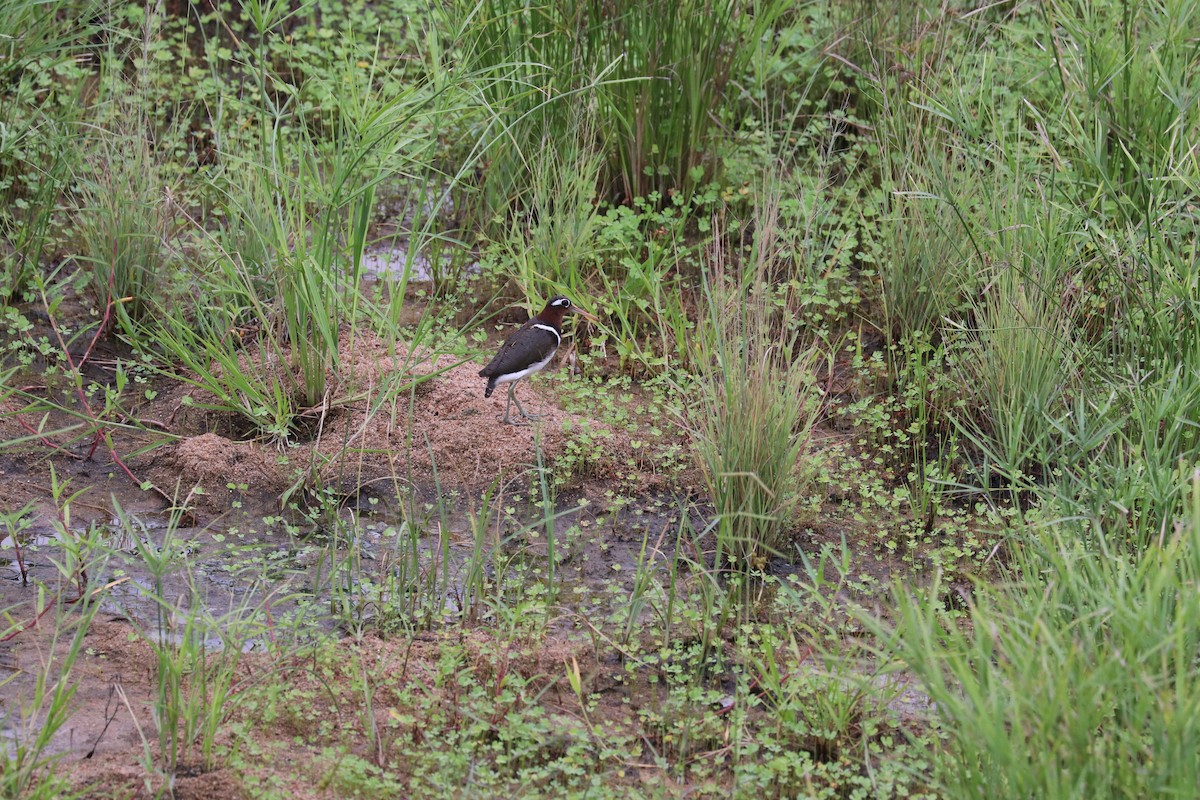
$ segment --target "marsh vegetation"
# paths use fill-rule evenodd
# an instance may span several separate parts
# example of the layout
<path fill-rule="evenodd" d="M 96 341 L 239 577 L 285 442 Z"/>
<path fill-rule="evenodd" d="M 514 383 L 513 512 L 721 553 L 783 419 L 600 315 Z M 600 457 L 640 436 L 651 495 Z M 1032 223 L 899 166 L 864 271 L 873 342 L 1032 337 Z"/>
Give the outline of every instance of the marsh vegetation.
<path fill-rule="evenodd" d="M 565 797 L 1060 798 L 1194 796 L 1200 778 L 1200 274 L 1200 2 L 1021 0 L 1000 3 L 735 0 L 373 2 L 0 0 L 0 669 L 4 684 L 0 792 L 4 797 Z M 510 331 L 557 293 L 595 314 L 568 324 L 555 364 L 522 386 L 522 401 L 547 415 L 530 426 L 500 425 L 502 392 L 485 401 L 478 371 Z"/>

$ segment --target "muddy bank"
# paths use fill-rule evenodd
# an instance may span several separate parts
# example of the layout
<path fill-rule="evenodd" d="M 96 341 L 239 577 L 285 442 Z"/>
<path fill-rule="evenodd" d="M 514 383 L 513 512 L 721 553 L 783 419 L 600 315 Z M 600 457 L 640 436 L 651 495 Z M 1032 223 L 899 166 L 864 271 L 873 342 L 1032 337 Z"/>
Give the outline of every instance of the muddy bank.
<path fill-rule="evenodd" d="M 330 489 L 342 497 L 373 496 L 392 499 L 416 486 L 477 492 L 498 482 L 518 480 L 541 465 L 554 472 L 558 485 L 578 484 L 583 477 L 602 480 L 612 475 L 617 465 L 630 456 L 629 436 L 593 419 L 566 412 L 557 405 L 552 391 L 537 382 L 522 381 L 518 389 L 526 404 L 546 416 L 526 426 L 500 424 L 505 398 L 501 392 L 485 400 L 476 362 L 391 347 L 374 334 L 343 336 L 340 370 L 344 377 L 326 407 L 306 412 L 306 431 L 293 442 L 236 441 L 238 421 L 232 414 L 198 409 L 213 402 L 202 389 L 178 387 L 164 396 L 163 403 L 172 410 L 178 440 L 147 455 L 141 467 L 146 477 L 173 496 L 188 497 L 188 505 L 203 514 L 220 514 L 238 500 L 290 497 L 318 487 Z M 565 470 L 562 455 L 572 453 Z"/>

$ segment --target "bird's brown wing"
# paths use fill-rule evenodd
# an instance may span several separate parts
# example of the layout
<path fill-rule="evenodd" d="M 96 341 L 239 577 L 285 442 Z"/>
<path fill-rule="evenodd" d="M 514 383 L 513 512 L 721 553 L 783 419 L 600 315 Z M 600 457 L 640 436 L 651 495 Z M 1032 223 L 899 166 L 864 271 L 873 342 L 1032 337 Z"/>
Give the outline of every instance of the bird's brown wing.
<path fill-rule="evenodd" d="M 558 346 L 560 340 L 552 331 L 534 326 L 532 319 L 510 337 L 502 346 L 491 362 L 478 373 L 482 377 L 494 377 L 517 372 L 545 359 L 554 353 Z"/>

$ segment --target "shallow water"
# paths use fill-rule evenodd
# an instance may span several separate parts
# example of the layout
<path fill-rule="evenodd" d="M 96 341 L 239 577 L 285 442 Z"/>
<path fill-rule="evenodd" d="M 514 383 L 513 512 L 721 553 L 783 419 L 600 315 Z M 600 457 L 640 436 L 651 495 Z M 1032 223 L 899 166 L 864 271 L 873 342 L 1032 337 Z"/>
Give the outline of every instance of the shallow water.
<path fill-rule="evenodd" d="M 373 279 L 390 279 L 394 280 L 404 278 L 410 282 L 431 282 L 445 277 L 453 268 L 453 261 L 449 256 L 441 258 L 440 269 L 426 254 L 419 252 L 410 253 L 408 242 L 397 240 L 386 246 L 373 248 L 363 253 L 361 267 L 365 277 Z M 463 267 L 464 274 L 478 274 L 480 265 L 473 262 Z"/>
<path fill-rule="evenodd" d="M 236 643 L 222 629 L 237 628 L 241 649 L 252 649 L 285 619 L 291 632 L 308 636 L 335 632 L 349 625 L 371 625 L 383 614 L 404 626 L 403 615 L 418 612 L 429 622 L 453 622 L 481 600 L 480 591 L 511 597 L 540 582 L 566 614 L 600 612 L 629 587 L 642 562 L 651 570 L 663 568 L 674 557 L 679 515 L 628 510 L 605 514 L 567 502 L 550 523 L 532 510 L 523 521 L 509 515 L 474 528 L 469 512 L 435 509 L 415 523 L 392 510 L 368 515 L 342 509 L 334 525 L 284 524 L 279 518 L 224 520 L 202 527 L 171 528 L 164 516 L 142 513 L 70 530 L 71 541 L 65 541 L 61 527 L 40 520 L 19 533 L 27 583 L 23 583 L 11 536 L 0 542 L 0 600 L 13 619 L 34 615 L 39 585 L 59 588 L 65 597 L 78 595 L 72 558 L 84 561 L 90 587 L 103 586 L 101 613 L 128 620 L 152 641 L 179 641 L 191 618 L 209 649 Z M 265 628 L 258 636 L 244 634 L 252 617 Z"/>
<path fill-rule="evenodd" d="M 41 602 L 78 597 L 78 581 L 70 560 L 78 554 L 87 564 L 87 587 L 103 587 L 86 657 L 72 673 L 79 686 L 72 722 L 57 733 L 48 751 L 81 755 L 97 745 L 118 754 L 141 745 L 134 717 L 151 718 L 155 656 L 146 645 L 197 646 L 208 652 L 299 652 L 302 643 L 362 630 L 404 631 L 474 621 L 504 632 L 525 620 L 542 619 L 548 638 L 587 627 L 635 630 L 652 622 L 653 604 L 635 601 L 634 582 L 643 588 L 667 586 L 673 563 L 685 581 L 689 563 L 710 562 L 704 539 L 691 539 L 705 521 L 695 516 L 681 527 L 679 507 L 669 498 L 644 498 L 615 510 L 599 509 L 568 495 L 550 515 L 529 503 L 524 512 L 490 513 L 484 522 L 474 512 L 478 498 L 410 503 L 406 508 L 340 509 L 322 524 L 304 520 L 285 521 L 261 508 L 200 527 L 172 527 L 132 491 L 123 506 L 139 510 L 67 528 L 43 517 L 19 533 L 28 582 L 22 583 L 11 536 L 0 542 L 0 601 L 11 622 L 29 626 Z M 62 651 L 65 638 L 56 642 L 53 629 L 78 616 L 75 607 L 66 607 L 57 622 L 53 610 L 39 623 L 0 645 L 0 680 L 7 679 L 11 697 L 1 703 L 0 736 L 14 742 L 31 722 L 20 698 L 28 697 L 49 651 Z M 932 711 L 927 697 L 911 685 L 896 685 L 886 705 L 903 718 L 927 718 Z M 113 675 L 131 694 L 134 714 L 113 715 Z M 850 668 L 847 681 L 872 672 L 869 665 Z M 824 669 L 816 658 L 811 670 Z"/>

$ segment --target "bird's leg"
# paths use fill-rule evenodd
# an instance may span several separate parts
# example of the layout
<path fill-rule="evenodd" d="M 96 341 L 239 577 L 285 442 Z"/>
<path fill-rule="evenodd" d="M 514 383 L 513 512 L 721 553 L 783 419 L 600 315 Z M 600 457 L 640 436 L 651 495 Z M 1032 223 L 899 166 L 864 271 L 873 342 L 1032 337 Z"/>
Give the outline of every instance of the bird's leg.
<path fill-rule="evenodd" d="M 514 420 L 510 416 L 510 407 L 513 402 L 517 402 L 517 407 L 524 416 L 524 412 L 516 398 L 514 392 L 517 381 L 513 381 L 508 384 L 508 389 L 505 414 L 501 421 L 503 423 L 515 425 L 525 424 Z"/>
<path fill-rule="evenodd" d="M 514 384 L 510 382 L 506 396 L 506 401 L 505 414 L 501 421 L 502 423 L 509 424 L 514 424 L 510 417 L 510 408 L 513 395 L 513 388 Z"/>
<path fill-rule="evenodd" d="M 513 400 L 516 404 L 521 416 L 527 419 L 537 419 L 546 416 L 544 413 L 530 413 L 525 411 L 514 393 L 512 396 Z M 515 381 L 513 385 L 515 388 Z"/>

